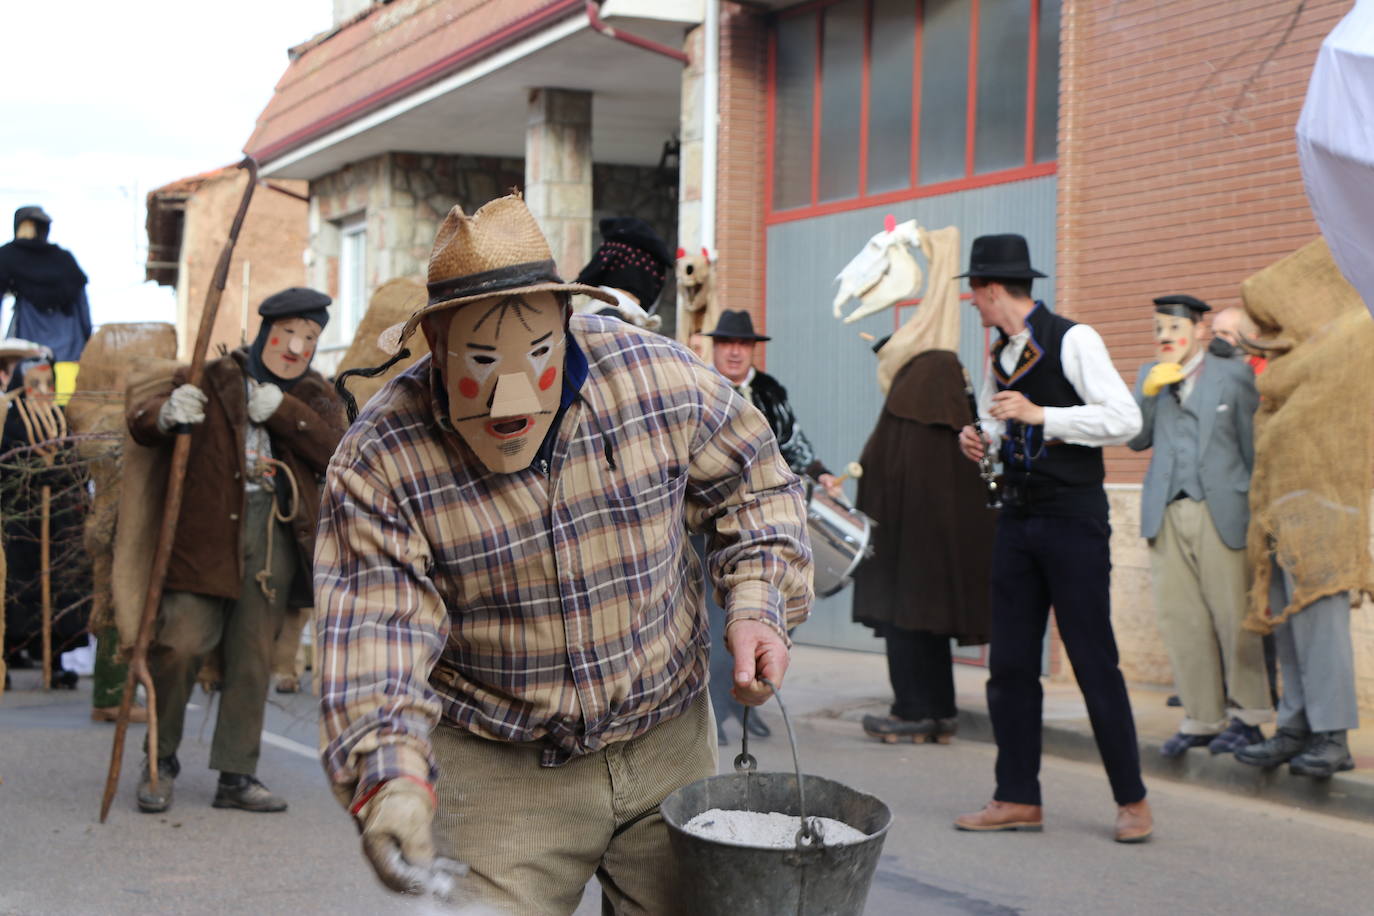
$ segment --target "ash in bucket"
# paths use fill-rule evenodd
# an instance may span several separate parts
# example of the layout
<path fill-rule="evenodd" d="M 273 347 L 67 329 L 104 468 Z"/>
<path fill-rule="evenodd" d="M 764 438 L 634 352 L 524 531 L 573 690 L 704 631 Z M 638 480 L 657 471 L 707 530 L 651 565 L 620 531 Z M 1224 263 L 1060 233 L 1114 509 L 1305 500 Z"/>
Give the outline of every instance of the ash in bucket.
<path fill-rule="evenodd" d="M 703 812 L 693 817 L 684 827 L 685 832 L 713 841 L 733 843 L 750 847 L 790 849 L 795 847 L 797 834 L 801 827 L 801 818 L 774 812 L 760 812 L 744 810 L 726 810 L 715 808 Z M 819 829 L 825 846 L 847 845 L 868 840 L 868 835 L 841 821 L 825 817 L 810 817 L 813 828 Z"/>

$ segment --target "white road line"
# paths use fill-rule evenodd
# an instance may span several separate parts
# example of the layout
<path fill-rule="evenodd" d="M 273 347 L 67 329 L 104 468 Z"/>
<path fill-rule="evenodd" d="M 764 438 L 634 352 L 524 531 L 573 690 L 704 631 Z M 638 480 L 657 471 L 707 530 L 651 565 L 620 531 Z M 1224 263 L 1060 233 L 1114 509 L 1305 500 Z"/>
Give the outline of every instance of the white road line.
<path fill-rule="evenodd" d="M 313 760 L 319 760 L 319 753 L 317 749 L 285 737 L 279 736 L 266 730 L 262 731 L 262 742 Z"/>

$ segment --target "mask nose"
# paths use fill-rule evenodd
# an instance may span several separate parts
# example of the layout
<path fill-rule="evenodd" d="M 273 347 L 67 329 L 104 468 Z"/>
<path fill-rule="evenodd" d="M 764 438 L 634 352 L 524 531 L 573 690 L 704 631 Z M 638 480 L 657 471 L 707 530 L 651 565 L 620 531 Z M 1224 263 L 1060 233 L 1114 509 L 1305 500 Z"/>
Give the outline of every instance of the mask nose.
<path fill-rule="evenodd" d="M 500 375 L 493 392 L 490 413 L 491 419 L 498 419 L 536 414 L 542 410 L 541 405 L 527 373 L 512 373 Z"/>
<path fill-rule="evenodd" d="M 304 342 L 299 337 L 292 337 L 288 342 L 287 347 L 289 353 L 298 356 L 304 352 L 305 346 Z"/>

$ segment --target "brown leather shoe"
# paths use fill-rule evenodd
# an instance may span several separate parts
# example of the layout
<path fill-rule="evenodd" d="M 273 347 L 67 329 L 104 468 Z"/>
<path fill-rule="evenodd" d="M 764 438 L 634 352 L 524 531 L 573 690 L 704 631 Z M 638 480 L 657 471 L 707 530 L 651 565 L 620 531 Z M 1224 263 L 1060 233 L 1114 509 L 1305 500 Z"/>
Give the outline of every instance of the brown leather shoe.
<path fill-rule="evenodd" d="M 1121 843 L 1141 843 L 1149 839 L 1152 833 L 1153 825 L 1152 815 L 1148 800 L 1143 800 L 1119 807 L 1115 825 L 1115 841 Z"/>
<path fill-rule="evenodd" d="M 1011 803 L 992 800 L 980 811 L 959 816 L 954 823 L 956 829 L 968 831 L 1016 831 L 1039 832 L 1043 830 L 1042 807 L 1038 805 L 1031 805 Z"/>

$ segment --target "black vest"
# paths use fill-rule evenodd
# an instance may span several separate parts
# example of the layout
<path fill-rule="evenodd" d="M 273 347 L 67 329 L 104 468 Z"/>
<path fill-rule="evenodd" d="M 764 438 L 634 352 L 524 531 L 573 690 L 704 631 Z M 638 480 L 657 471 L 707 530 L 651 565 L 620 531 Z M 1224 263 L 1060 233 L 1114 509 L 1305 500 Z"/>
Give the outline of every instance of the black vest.
<path fill-rule="evenodd" d="M 1044 440 L 1043 428 L 1008 420 L 1000 452 L 1004 473 L 1005 503 L 1010 510 L 1040 515 L 1093 515 L 1106 519 L 1105 470 L 1101 449 Z M 1084 402 L 1063 374 L 1061 359 L 1063 337 L 1076 323 L 1050 311 L 1040 301 L 1025 321 L 1031 334 L 1012 373 L 1004 373 L 999 358 L 1007 339 L 1001 336 L 992 348 L 992 370 L 998 390 L 1018 390 L 1037 406 L 1048 407 L 1081 406 Z"/>

